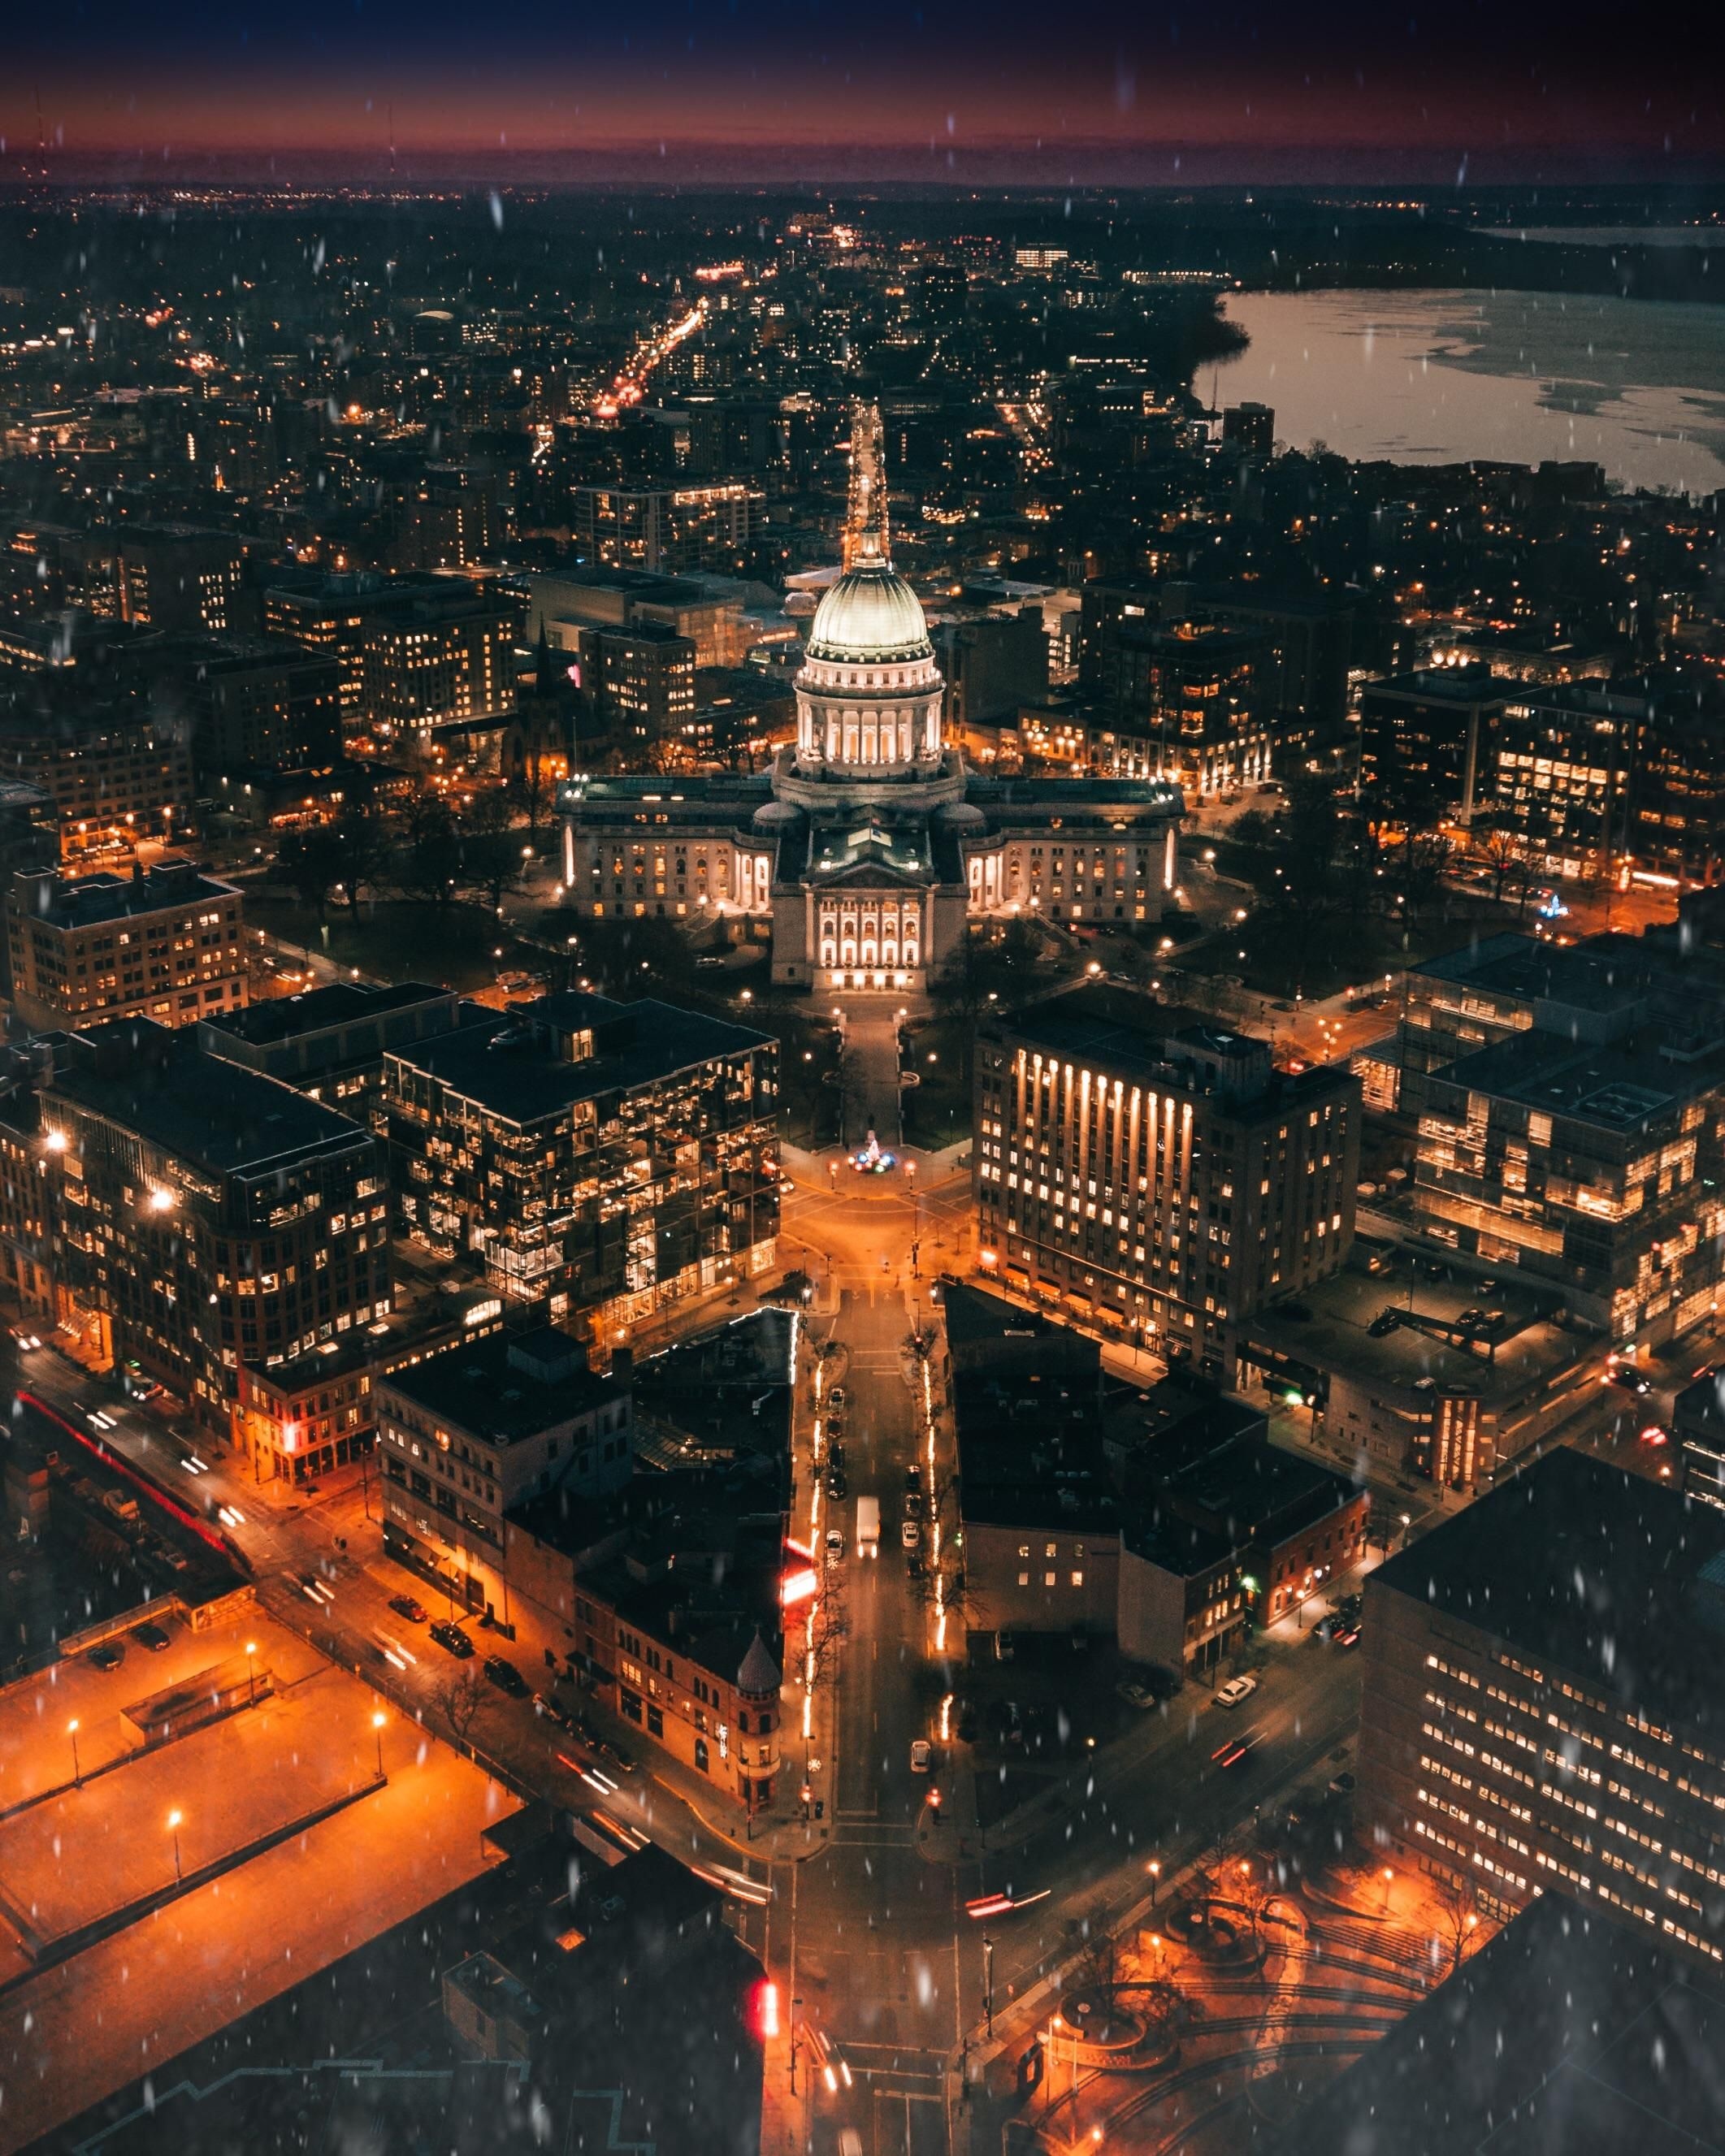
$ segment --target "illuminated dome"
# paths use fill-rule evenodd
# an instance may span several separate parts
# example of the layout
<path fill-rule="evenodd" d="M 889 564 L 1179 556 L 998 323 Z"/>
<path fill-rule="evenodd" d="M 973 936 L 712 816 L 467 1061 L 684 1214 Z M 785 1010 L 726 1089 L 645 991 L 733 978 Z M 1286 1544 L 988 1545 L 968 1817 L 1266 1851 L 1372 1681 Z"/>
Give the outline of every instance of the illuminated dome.
<path fill-rule="evenodd" d="M 813 660 L 845 665 L 929 660 L 932 654 L 922 608 L 911 588 L 885 561 L 867 562 L 845 572 L 825 593 L 815 613 L 808 643 L 808 656 Z"/>

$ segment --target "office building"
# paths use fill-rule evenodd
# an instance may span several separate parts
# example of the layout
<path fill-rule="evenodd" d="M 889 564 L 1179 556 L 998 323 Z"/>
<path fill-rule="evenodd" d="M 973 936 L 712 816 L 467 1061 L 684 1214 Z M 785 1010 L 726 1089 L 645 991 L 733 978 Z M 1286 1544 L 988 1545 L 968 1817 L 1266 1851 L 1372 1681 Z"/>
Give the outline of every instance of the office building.
<path fill-rule="evenodd" d="M 109 1020 L 72 1034 L 39 1087 L 42 1139 L 64 1250 L 63 1297 L 94 1318 L 108 1361 L 156 1379 L 190 1405 L 204 1426 L 249 1453 L 258 1476 L 287 1473 L 309 1440 L 304 1418 L 317 1415 L 318 1365 L 353 1333 L 387 1317 L 392 1301 L 384 1153 L 375 1138 L 346 1117 L 275 1081 L 202 1051 L 194 1035 L 136 1019 Z M 306 1373 L 299 1405 L 267 1434 L 241 1412 L 243 1377 L 253 1368 L 265 1377 L 299 1359 Z M 357 1396 L 336 1408 L 343 1447 L 365 1440 L 369 1416 Z"/>
<path fill-rule="evenodd" d="M 565 566 L 527 578 L 527 641 L 536 645 L 542 633 L 553 649 L 577 654 L 584 629 L 621 629 L 648 623 L 673 631 L 693 643 L 697 668 L 738 664 L 746 654 L 752 629 L 745 619 L 742 594 L 748 588 L 716 577 L 675 577 L 593 563 Z"/>
<path fill-rule="evenodd" d="M 981 1261 L 1010 1286 L 1062 1305 L 1107 1330 L 1220 1373 L 1230 1363 L 1240 1323 L 1264 1302 L 1294 1294 L 1340 1268 L 1353 1239 L 1361 1110 L 1358 1080 L 1329 1067 L 1285 1074 L 1273 1066 L 1268 1045 L 1145 996 L 1088 984 L 1020 1013 L 979 1021 L 976 1044 L 974 1188 Z"/>
<path fill-rule="evenodd" d="M 1275 409 L 1260 403 L 1249 401 L 1223 409 L 1220 438 L 1224 444 L 1235 446 L 1243 452 L 1268 457 L 1274 449 Z"/>
<path fill-rule="evenodd" d="M 282 578 L 264 594 L 268 631 L 334 658 L 339 670 L 343 731 L 347 737 L 420 743 L 438 725 L 501 716 L 514 709 L 516 690 L 515 649 L 521 639 L 524 603 L 517 594 L 499 585 L 449 576 L 410 573 L 387 578 L 370 572 L 333 575 L 304 571 Z"/>
<path fill-rule="evenodd" d="M 191 823 L 195 795 L 192 760 L 185 729 L 160 719 L 140 703 L 92 704 L 73 698 L 42 700 L 22 694 L 0 704 L 0 775 L 40 787 L 53 802 L 61 852 L 66 859 L 134 846 L 141 840 L 171 841 Z"/>
<path fill-rule="evenodd" d="M 969 1627 L 1000 1635 L 1024 1631 L 1108 1636 L 1114 1631 L 1120 1593 L 1121 1503 L 1109 1472 L 1103 1445 L 1103 1380 L 1096 1342 L 994 1294 L 949 1282 L 943 1292 Z"/>
<path fill-rule="evenodd" d="M 316 653 L 284 638 L 181 635 L 150 639 L 127 659 L 128 671 L 149 683 L 151 716 L 162 733 L 190 741 L 193 762 L 199 774 L 240 773 L 265 767 L 294 770 L 330 764 L 342 752 L 340 665 L 334 653 Z"/>
<path fill-rule="evenodd" d="M 591 1373 L 585 1346 L 569 1333 L 542 1326 L 530 1332 L 465 1341 L 375 1379 L 374 1400 L 387 1547 L 469 1609 L 482 1608 L 511 1623 L 505 1514 L 555 1490 L 572 1506 L 601 1511 L 603 1500 L 627 1487 L 634 1469 L 629 1358 L 622 1356 L 612 1376 Z"/>
<path fill-rule="evenodd" d="M 504 716 L 514 710 L 516 696 L 515 650 L 521 637 L 522 607 L 516 595 L 496 587 L 476 588 L 439 578 L 439 590 L 418 593 L 374 620 L 365 641 L 363 706 L 370 727 L 378 742 L 424 747 L 438 727 Z"/>
<path fill-rule="evenodd" d="M 1678 1450 L 1682 1490 L 1692 1499 L 1725 1512 L 1725 1376 L 1718 1368 L 1708 1368 L 1677 1392 L 1674 1400 L 1670 1438 Z"/>
<path fill-rule="evenodd" d="M 1571 1313 L 1620 1343 L 1681 1335 L 1712 1310 L 1718 1289 L 1725 1214 L 1725 1045 L 1681 1060 L 1658 1029 L 1630 1031 L 1605 1040 L 1574 1040 L 1541 1029 L 1471 1052 L 1424 1079 L 1413 1199 L 1415 1227 L 1425 1237 L 1488 1267 L 1514 1267 L 1520 1277 L 1562 1289 Z"/>
<path fill-rule="evenodd" d="M 1514 685 L 1478 665 L 1420 670 L 1367 683 L 1359 697 L 1361 797 L 1369 803 L 1403 816 L 1417 829 L 1446 818 L 1468 826 L 1491 794 L 1497 734 L 1504 710 L 1515 696 Z"/>
<path fill-rule="evenodd" d="M 1481 801 L 1500 828 L 1515 831 L 1547 873 L 1574 879 L 1608 874 L 1633 835 L 1632 789 L 1638 741 L 1645 721 L 1644 700 L 1613 692 L 1591 681 L 1519 691 L 1505 702 L 1497 725 L 1489 798 Z"/>
<path fill-rule="evenodd" d="M 588 560 L 608 567 L 676 573 L 699 568 L 733 573 L 749 566 L 764 506 L 763 491 L 750 482 L 717 480 L 676 487 L 634 489 L 624 486 L 578 486 L 572 490 L 570 526 L 572 544 Z"/>
<path fill-rule="evenodd" d="M 778 1229 L 777 1145 L 778 1044 L 760 1034 L 653 1001 L 622 1004 L 597 995 L 556 995 L 386 1055 L 384 1111 L 403 1229 L 441 1258 L 470 1261 L 501 1296 L 545 1308 L 554 1322 L 584 1325 L 604 1345 L 673 1304 L 768 1267 Z"/>
<path fill-rule="evenodd" d="M 625 761 L 638 762 L 647 751 L 675 747 L 685 757 L 693 754 L 696 703 L 696 646 L 690 639 L 659 623 L 641 619 L 630 626 L 582 628 L 578 635 L 581 685 L 598 716 L 617 740 Z"/>
<path fill-rule="evenodd" d="M 15 873 L 6 906 L 6 930 L 13 1007 L 25 1024 L 37 1029 L 85 1025 L 100 1019 L 141 1015 L 173 1027 L 193 1024 L 202 1017 L 242 1008 L 247 1000 L 247 964 L 241 930 L 241 896 L 236 886 L 206 875 L 187 861 L 166 860 L 125 876 L 108 872 L 74 879 L 52 870 Z"/>
<path fill-rule="evenodd" d="M 121 621 L 158 629 L 223 634 L 249 627 L 243 606 L 244 552 L 239 542 L 227 533 L 174 526 L 127 528 L 118 546 L 119 612 Z"/>
<path fill-rule="evenodd" d="M 1710 1646 L 1725 1625 L 1725 1517 L 1671 1488 L 1566 1448 L 1553 1451 L 1378 1568 L 1366 1584 L 1356 1830 L 1372 1844 L 1473 1892 L 1491 1912 L 1509 1915 L 1548 1890 L 1645 1933 L 1680 1959 L 1725 1960 L 1725 1714 Z"/>

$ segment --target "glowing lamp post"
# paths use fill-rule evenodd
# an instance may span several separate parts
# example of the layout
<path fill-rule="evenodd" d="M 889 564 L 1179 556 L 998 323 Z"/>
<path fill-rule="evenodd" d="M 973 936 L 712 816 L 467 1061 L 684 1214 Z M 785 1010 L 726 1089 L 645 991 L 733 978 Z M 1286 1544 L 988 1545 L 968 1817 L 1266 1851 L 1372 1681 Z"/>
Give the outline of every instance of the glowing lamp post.
<path fill-rule="evenodd" d="M 178 1830 L 184 1816 L 179 1809 L 173 1809 L 167 1815 L 167 1825 L 172 1836 L 177 1884 L 182 1883 L 183 1878 Z"/>
<path fill-rule="evenodd" d="M 67 1727 L 72 1750 L 74 1768 L 74 1785 L 81 1785 L 81 1768 L 80 1762 L 78 1743 L 79 1720 L 74 1717 L 69 1722 Z"/>
<path fill-rule="evenodd" d="M 380 1782 L 383 1778 L 383 1766 L 381 1745 L 382 1731 L 387 1718 L 382 1711 L 375 1711 L 371 1717 L 376 1741 L 377 1754 L 377 1771 Z"/>

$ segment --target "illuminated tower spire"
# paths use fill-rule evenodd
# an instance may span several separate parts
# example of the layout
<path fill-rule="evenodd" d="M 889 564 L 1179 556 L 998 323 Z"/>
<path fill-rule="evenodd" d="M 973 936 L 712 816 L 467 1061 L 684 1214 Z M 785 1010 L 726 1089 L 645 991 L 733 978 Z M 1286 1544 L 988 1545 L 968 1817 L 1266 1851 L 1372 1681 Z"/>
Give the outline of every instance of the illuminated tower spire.
<path fill-rule="evenodd" d="M 886 563 L 889 557 L 889 538 L 881 420 L 879 407 L 875 403 L 860 400 L 853 403 L 848 508 L 843 550 L 843 569 Z"/>

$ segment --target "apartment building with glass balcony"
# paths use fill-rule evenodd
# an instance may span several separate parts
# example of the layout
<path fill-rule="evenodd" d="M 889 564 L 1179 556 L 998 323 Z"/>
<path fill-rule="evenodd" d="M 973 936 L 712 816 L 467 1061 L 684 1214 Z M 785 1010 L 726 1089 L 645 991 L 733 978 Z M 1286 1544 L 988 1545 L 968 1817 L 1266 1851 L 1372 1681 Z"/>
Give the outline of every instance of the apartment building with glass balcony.
<path fill-rule="evenodd" d="M 1689 1060 L 1671 1057 L 1664 1036 L 1641 1032 L 1596 1045 L 1534 1030 L 1476 1051 L 1425 1080 L 1416 1154 L 1414 1220 L 1424 1236 L 1492 1267 L 1514 1265 L 1523 1276 L 1562 1286 L 1570 1313 L 1623 1342 L 1662 1340 L 1686 1332 L 1713 1307 L 1725 1224 L 1725 1051 Z"/>
<path fill-rule="evenodd" d="M 552 996 L 386 1055 L 382 1109 L 402 1232 L 444 1260 L 467 1262 L 503 1297 L 542 1307 L 555 1323 L 588 1323 L 594 1344 L 609 1344 L 672 1305 L 769 1267 L 778 1226 L 777 1147 L 778 1044 L 765 1034 L 653 1000 L 627 1004 L 579 993 Z"/>
<path fill-rule="evenodd" d="M 1489 1913 L 1508 1914 L 1551 1890 L 1657 1936 L 1661 1945 L 1717 1967 L 1725 1958 L 1725 1695 L 1717 1680 L 1717 1651 L 1725 1627 L 1725 1516 L 1672 1488 L 1568 1449 L 1557 1449 L 1378 1568 L 1365 1588 L 1356 1832 L 1368 1844 L 1475 1892 Z"/>
<path fill-rule="evenodd" d="M 312 1445 L 345 1455 L 367 1441 L 371 1423 L 368 1388 L 339 1385 L 352 1335 L 386 1317 L 393 1305 L 384 1153 L 370 1132 L 287 1086 L 201 1050 L 193 1034 L 136 1019 L 109 1021 L 73 1034 L 54 1050 L 54 1067 L 39 1083 L 39 1142 L 57 1239 L 55 1275 L 65 1312 L 116 1366 L 131 1366 L 188 1402 L 202 1424 L 251 1456 L 259 1477 L 290 1476 Z M 273 1411 L 265 1413 L 245 1388 L 249 1370 L 265 1379 Z"/>

